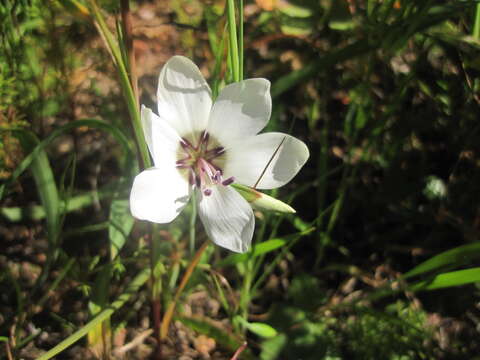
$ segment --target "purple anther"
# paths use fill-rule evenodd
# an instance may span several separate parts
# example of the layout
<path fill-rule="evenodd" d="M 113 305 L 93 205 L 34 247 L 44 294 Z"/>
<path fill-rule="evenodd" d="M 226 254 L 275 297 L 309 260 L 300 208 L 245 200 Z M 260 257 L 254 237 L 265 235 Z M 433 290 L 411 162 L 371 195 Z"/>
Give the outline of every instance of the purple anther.
<path fill-rule="evenodd" d="M 212 141 L 209 141 L 211 135 L 205 130 L 204 130 L 179 139 L 180 146 L 177 150 L 175 166 L 181 174 L 186 176 L 190 185 L 199 189 L 205 196 L 209 196 L 213 190 L 204 188 L 208 186 L 221 184 L 228 185 L 233 182 L 233 178 L 223 181 L 223 172 L 220 166 L 223 163 L 217 164 L 213 162 L 215 158 L 225 153 L 225 149 L 221 146 L 215 146 L 219 144 L 212 137 Z"/>
<path fill-rule="evenodd" d="M 205 188 L 203 192 L 205 196 L 210 196 L 212 192 L 212 190 L 208 188 Z"/>
<path fill-rule="evenodd" d="M 204 142 L 207 142 L 209 138 L 209 134 L 205 129 L 202 134 L 202 140 L 200 141 Z"/>
<path fill-rule="evenodd" d="M 229 178 L 223 181 L 222 180 L 222 185 L 227 186 L 233 183 L 234 182 L 234 178 L 233 176 Z"/>
<path fill-rule="evenodd" d="M 188 148 L 192 149 L 193 147 L 191 143 L 186 139 L 185 138 L 181 138 L 180 143 L 181 147 L 185 149 L 190 149 Z"/>
<path fill-rule="evenodd" d="M 217 147 L 213 149 L 212 150 L 215 156 L 218 156 L 224 153 L 225 151 L 225 149 L 224 148 L 220 146 L 221 147 Z"/>
<path fill-rule="evenodd" d="M 217 170 L 213 176 L 212 178 L 215 182 L 219 182 L 221 178 L 221 172 Z"/>

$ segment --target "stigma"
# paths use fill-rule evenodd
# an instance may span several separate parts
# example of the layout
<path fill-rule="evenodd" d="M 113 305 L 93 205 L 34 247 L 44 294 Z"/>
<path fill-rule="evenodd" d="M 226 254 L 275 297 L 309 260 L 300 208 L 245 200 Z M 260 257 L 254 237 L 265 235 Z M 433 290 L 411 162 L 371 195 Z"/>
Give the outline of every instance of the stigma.
<path fill-rule="evenodd" d="M 224 179 L 223 174 L 223 169 L 226 157 L 226 152 L 224 147 L 206 131 L 202 131 L 194 136 L 182 137 L 179 142 L 176 165 L 177 169 L 187 177 L 190 184 L 198 189 L 206 196 L 210 196 L 213 190 L 216 185 L 228 186 L 234 182 L 234 177 Z"/>

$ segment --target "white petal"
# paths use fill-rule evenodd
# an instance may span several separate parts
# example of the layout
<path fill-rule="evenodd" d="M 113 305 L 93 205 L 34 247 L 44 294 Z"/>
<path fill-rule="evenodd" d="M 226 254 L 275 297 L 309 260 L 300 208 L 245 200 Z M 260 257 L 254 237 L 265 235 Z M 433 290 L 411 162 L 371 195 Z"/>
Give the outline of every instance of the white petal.
<path fill-rule="evenodd" d="M 248 251 L 253 235 L 255 221 L 252 209 L 246 200 L 235 190 L 232 187 L 219 185 L 212 188 L 212 192 L 210 196 L 200 195 L 201 199 L 198 204 L 199 214 L 206 231 L 211 240 L 218 245 L 233 251 L 242 253 Z"/>
<path fill-rule="evenodd" d="M 189 196 L 189 186 L 187 181 L 178 171 L 175 167 L 170 167 L 166 166 L 160 169 L 158 168 L 151 168 L 142 172 L 135 177 L 130 196 L 130 207 L 132 215 L 136 218 L 142 220 L 146 220 L 157 223 L 168 223 L 175 219 L 188 202 Z"/>
<path fill-rule="evenodd" d="M 208 126 L 209 133 L 213 136 L 224 146 L 237 139 L 255 135 L 264 128 L 270 119 L 272 104 L 270 93 L 270 83 L 267 79 L 258 78 L 256 79 L 250 79 L 228 85 L 220 93 L 213 106 Z"/>
<path fill-rule="evenodd" d="M 180 142 L 180 137 L 172 127 L 164 120 L 160 118 L 148 108 L 142 105 L 141 114 L 142 125 L 146 141 L 154 162 L 155 166 L 160 167 L 164 165 L 167 166 L 175 166 L 176 158 Z"/>
<path fill-rule="evenodd" d="M 182 137 L 198 131 L 202 131 L 206 129 L 208 118 L 211 108 L 212 103 L 211 96 L 211 91 L 206 81 L 198 68 L 192 61 L 185 57 L 181 56 L 174 56 L 165 64 L 160 73 L 157 93 L 158 109 L 158 113 L 161 118 L 166 120 L 178 133 Z"/>
<path fill-rule="evenodd" d="M 282 186 L 291 180 L 306 162 L 309 156 L 309 151 L 306 145 L 301 141 L 296 138 L 286 134 L 280 133 L 265 133 L 256 136 L 247 138 L 227 149 L 226 154 L 227 161 L 224 170 L 224 178 L 235 177 L 234 182 L 253 187 L 261 176 L 256 188 L 260 189 L 272 189 Z"/>

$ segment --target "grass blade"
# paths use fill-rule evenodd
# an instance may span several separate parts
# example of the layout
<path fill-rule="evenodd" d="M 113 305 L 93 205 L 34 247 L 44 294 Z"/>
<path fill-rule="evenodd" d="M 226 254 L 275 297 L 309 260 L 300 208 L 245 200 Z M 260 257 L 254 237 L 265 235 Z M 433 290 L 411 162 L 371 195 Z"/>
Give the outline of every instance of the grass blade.
<path fill-rule="evenodd" d="M 405 279 L 429 272 L 449 265 L 456 265 L 458 266 L 476 258 L 480 257 L 480 243 L 474 243 L 466 245 L 460 246 L 437 255 L 429 259 L 418 265 L 404 275 Z"/>
<path fill-rule="evenodd" d="M 47 231 L 49 239 L 49 243 L 53 246 L 56 242 L 58 227 L 60 220 L 60 200 L 57 187 L 47 154 L 43 149 L 33 151 L 38 148 L 39 141 L 36 136 L 31 132 L 23 130 L 17 130 L 13 133 L 20 141 L 25 152 L 34 154 L 29 165 L 35 181 L 40 200 L 45 211 L 47 224 Z"/>
<path fill-rule="evenodd" d="M 480 282 L 480 266 L 475 268 L 467 269 L 444 273 L 440 274 L 436 276 L 431 280 L 422 281 L 411 286 L 409 290 L 415 291 L 434 290 L 444 288 L 464 285 L 473 283 Z"/>
<path fill-rule="evenodd" d="M 95 201 L 104 199 L 112 196 L 114 192 L 112 184 L 110 184 L 98 190 L 90 191 L 61 200 L 60 206 L 64 213 L 75 211 L 92 205 Z M 40 205 L 31 205 L 33 206 L 21 207 L 4 207 L 0 209 L 0 215 L 8 221 L 11 222 L 18 222 L 26 220 L 40 220 L 44 219 L 46 215 L 44 207 Z"/>
<path fill-rule="evenodd" d="M 32 163 L 43 150 L 46 147 L 56 138 L 66 132 L 79 127 L 89 127 L 105 131 L 111 134 L 122 146 L 126 155 L 130 155 L 132 153 L 129 141 L 125 136 L 118 128 L 100 120 L 92 119 L 85 119 L 72 122 L 62 126 L 52 132 L 49 136 L 32 148 L 30 154 L 20 163 L 12 174 L 7 183 L 0 186 L 0 200 L 2 199 L 7 185 L 13 183 Z M 9 131 L 15 134 L 24 132 L 24 130 L 12 129 L 2 130 L 1 128 L 0 131 Z"/>
<path fill-rule="evenodd" d="M 120 295 L 111 305 L 101 312 L 93 319 L 88 323 L 49 351 L 38 358 L 37 360 L 47 360 L 52 358 L 79 340 L 100 323 L 109 318 L 114 312 L 122 307 L 129 299 L 133 294 L 137 294 L 139 290 L 150 277 L 150 269 L 147 268 L 141 271 L 128 286 L 123 294 Z"/>
<path fill-rule="evenodd" d="M 231 55 L 232 63 L 233 80 L 236 82 L 240 81 L 240 71 L 238 42 L 235 16 L 235 5 L 234 0 L 227 0 L 227 16 L 228 20 L 229 42 L 229 51 Z"/>

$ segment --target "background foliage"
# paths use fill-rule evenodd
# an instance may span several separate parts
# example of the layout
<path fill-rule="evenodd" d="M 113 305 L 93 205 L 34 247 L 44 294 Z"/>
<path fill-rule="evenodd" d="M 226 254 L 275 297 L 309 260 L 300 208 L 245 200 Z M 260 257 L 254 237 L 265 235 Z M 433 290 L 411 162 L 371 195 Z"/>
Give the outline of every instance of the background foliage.
<path fill-rule="evenodd" d="M 144 358 L 155 355 L 155 319 L 150 316 L 150 293 L 145 284 L 149 278 L 149 243 L 155 243 L 159 264 L 154 270 L 164 328 L 163 358 L 231 359 L 245 340 L 249 343 L 240 356 L 247 359 L 475 359 L 478 355 L 480 257 L 479 232 L 479 91 L 480 7 L 475 1 L 353 0 L 345 1 L 245 0 L 242 18 L 236 1 L 238 30 L 243 22 L 243 77 L 266 77 L 272 82 L 273 114 L 267 129 L 288 132 L 305 140 L 312 158 L 292 183 L 272 193 L 298 210 L 293 216 L 258 211 L 253 250 L 246 254 L 230 254 L 211 245 L 202 246 L 206 238 L 191 206 L 172 224 L 155 229 L 151 238 L 148 224 L 133 221 L 128 208 L 128 192 L 137 171 L 134 136 L 119 65 L 127 62 L 128 48 L 105 46 L 109 28 L 113 39 L 127 35 L 121 25 L 119 4 L 115 1 L 93 1 L 6 0 L 0 4 L 0 237 L 0 355 L 4 358 L 51 358 L 46 351 L 60 343 L 63 358 Z M 185 54 L 199 65 L 215 91 L 235 79 L 225 1 L 132 1 L 130 2 L 140 102 L 154 108 L 156 80 L 160 67 L 174 54 Z"/>

